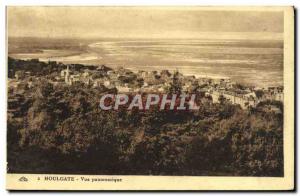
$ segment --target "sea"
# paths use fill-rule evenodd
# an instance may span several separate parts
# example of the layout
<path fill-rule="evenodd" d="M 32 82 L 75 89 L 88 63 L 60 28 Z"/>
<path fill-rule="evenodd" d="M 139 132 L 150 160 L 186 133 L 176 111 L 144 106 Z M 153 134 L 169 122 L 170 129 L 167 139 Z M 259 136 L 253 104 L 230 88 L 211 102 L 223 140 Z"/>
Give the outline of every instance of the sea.
<path fill-rule="evenodd" d="M 185 75 L 193 75 L 197 77 L 224 78 L 229 78 L 233 81 L 240 83 L 252 85 L 260 87 L 279 86 L 283 85 L 283 40 L 232 40 L 210 39 L 146 39 L 87 39 L 21 38 L 8 38 L 8 56 L 20 59 L 38 59 L 41 61 L 55 61 L 69 64 L 78 63 L 82 64 L 105 65 L 113 68 L 122 66 L 135 72 L 139 70 L 152 71 L 168 70 L 172 72 L 177 70 Z"/>

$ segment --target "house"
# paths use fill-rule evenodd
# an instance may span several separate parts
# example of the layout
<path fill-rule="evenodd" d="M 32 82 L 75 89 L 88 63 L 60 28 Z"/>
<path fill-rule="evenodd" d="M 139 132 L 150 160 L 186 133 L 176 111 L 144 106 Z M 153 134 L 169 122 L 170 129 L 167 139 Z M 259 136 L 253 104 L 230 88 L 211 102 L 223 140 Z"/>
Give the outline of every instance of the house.
<path fill-rule="evenodd" d="M 101 79 L 97 79 L 93 81 L 93 87 L 99 87 L 103 85 L 104 85 L 104 81 Z"/>
<path fill-rule="evenodd" d="M 21 71 L 16 71 L 14 76 L 16 76 L 14 77 L 18 80 L 21 80 L 25 78 L 25 72 L 20 70 Z"/>
<path fill-rule="evenodd" d="M 127 87 L 129 86 L 116 86 L 116 87 L 118 91 L 118 92 L 123 93 L 132 92 L 133 90 L 134 89 Z"/>
<path fill-rule="evenodd" d="M 207 94 L 211 95 L 213 103 L 219 103 L 219 97 L 222 96 L 227 100 L 234 104 L 240 105 L 242 109 L 246 109 L 250 106 L 254 107 L 256 106 L 258 102 L 256 98 L 252 93 L 247 95 L 238 94 L 228 91 L 218 91 L 212 90 L 214 91 L 211 91 Z"/>
<path fill-rule="evenodd" d="M 105 80 L 103 83 L 104 86 L 107 87 L 111 85 L 112 85 L 110 81 L 109 80 Z"/>
<path fill-rule="evenodd" d="M 69 65 L 67 65 L 67 68 L 61 71 L 61 77 L 63 78 L 67 77 L 65 76 L 68 75 L 72 74 L 72 71 L 69 69 Z"/>
<path fill-rule="evenodd" d="M 275 93 L 274 99 L 277 101 L 279 101 L 283 102 L 284 100 L 284 94 L 281 92 L 277 92 L 279 93 Z"/>

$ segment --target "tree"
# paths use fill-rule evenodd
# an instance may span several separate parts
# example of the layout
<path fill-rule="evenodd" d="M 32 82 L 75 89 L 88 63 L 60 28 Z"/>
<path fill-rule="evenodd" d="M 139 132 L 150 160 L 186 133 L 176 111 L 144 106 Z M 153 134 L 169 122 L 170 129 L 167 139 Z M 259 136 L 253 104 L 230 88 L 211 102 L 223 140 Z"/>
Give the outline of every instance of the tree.
<path fill-rule="evenodd" d="M 40 80 L 37 88 L 36 93 L 37 98 L 47 98 L 53 91 L 54 93 L 54 90 L 53 85 L 46 80 L 41 80 L 41 82 Z"/>
<path fill-rule="evenodd" d="M 255 94 L 258 99 L 262 98 L 264 94 L 263 90 L 257 90 L 256 89 Z"/>
<path fill-rule="evenodd" d="M 220 95 L 218 99 L 219 103 L 222 105 L 225 103 L 226 99 L 223 95 Z"/>
<path fill-rule="evenodd" d="M 182 85 L 179 78 L 179 72 L 175 72 L 173 76 L 172 83 L 171 83 L 169 88 L 168 91 L 169 94 L 180 94 L 182 90 Z"/>

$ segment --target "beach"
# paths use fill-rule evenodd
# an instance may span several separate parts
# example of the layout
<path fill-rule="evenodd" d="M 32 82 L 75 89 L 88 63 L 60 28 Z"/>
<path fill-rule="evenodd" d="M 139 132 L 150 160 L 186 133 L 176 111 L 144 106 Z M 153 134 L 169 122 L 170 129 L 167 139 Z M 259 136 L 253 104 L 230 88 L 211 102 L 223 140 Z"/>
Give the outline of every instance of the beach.
<path fill-rule="evenodd" d="M 258 40 L 220 40 L 180 39 L 176 40 L 172 39 L 139 39 L 135 40 L 125 39 L 78 40 L 64 40 L 66 44 L 62 47 L 55 45 L 56 40 L 52 38 L 50 46 L 43 40 L 36 39 L 34 46 L 30 48 L 30 52 L 26 52 L 26 47 L 20 48 L 16 53 L 13 49 L 9 50 L 9 56 L 20 59 L 26 60 L 32 58 L 37 58 L 41 61 L 55 61 L 65 63 L 70 63 L 93 64 L 100 65 L 104 64 L 113 68 L 121 66 L 125 67 L 135 72 L 139 70 L 153 71 L 154 70 L 164 70 L 167 66 L 170 71 L 178 70 L 185 75 L 193 75 L 197 77 L 224 78 L 230 78 L 235 81 L 242 83 L 265 87 L 269 86 L 282 85 L 283 81 L 283 43 L 279 40 L 270 41 Z M 15 42 L 11 39 L 13 48 L 17 48 L 22 42 Z M 32 52 L 33 48 L 37 52 Z M 60 43 L 61 39 L 56 41 Z"/>

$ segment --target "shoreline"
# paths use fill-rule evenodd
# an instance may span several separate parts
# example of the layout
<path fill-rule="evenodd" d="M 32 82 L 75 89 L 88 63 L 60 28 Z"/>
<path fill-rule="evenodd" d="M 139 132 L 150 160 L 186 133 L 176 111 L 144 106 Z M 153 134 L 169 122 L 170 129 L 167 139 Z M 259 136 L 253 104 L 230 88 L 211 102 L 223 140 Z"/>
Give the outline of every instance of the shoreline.
<path fill-rule="evenodd" d="M 160 71 L 167 70 L 171 72 L 175 72 L 177 71 L 186 77 L 194 77 L 197 79 L 205 79 L 220 80 L 224 79 L 226 80 L 228 79 L 239 84 L 247 86 L 251 86 L 264 89 L 271 87 L 278 87 L 283 86 L 283 83 L 281 84 L 267 85 L 269 84 L 263 85 L 258 85 L 255 83 L 242 82 L 231 77 L 230 76 L 215 74 L 208 73 L 196 74 L 181 68 L 177 68 L 180 66 L 174 66 L 173 68 L 165 69 L 164 67 L 160 66 L 145 66 L 129 65 L 125 66 L 125 65 L 121 66 L 114 64 L 92 64 L 88 62 L 84 63 L 85 62 L 72 62 L 70 63 L 62 61 L 52 61 L 46 58 L 30 58 L 26 59 L 22 58 L 15 58 L 12 56 L 8 55 L 8 58 L 11 58 L 15 60 L 30 61 L 38 59 L 39 62 L 47 63 L 51 62 L 53 63 L 54 62 L 63 66 L 72 65 L 78 65 L 86 67 L 100 67 L 104 65 L 105 66 L 114 70 L 115 70 L 121 67 L 129 70 L 136 74 L 140 71 L 152 72 L 153 71 Z M 184 67 L 193 67 L 191 66 L 181 66 Z M 147 68 L 145 69 L 140 69 L 142 68 Z M 64 58 L 62 57 L 57 57 L 60 58 Z M 280 82 L 275 82 L 278 83 Z"/>

